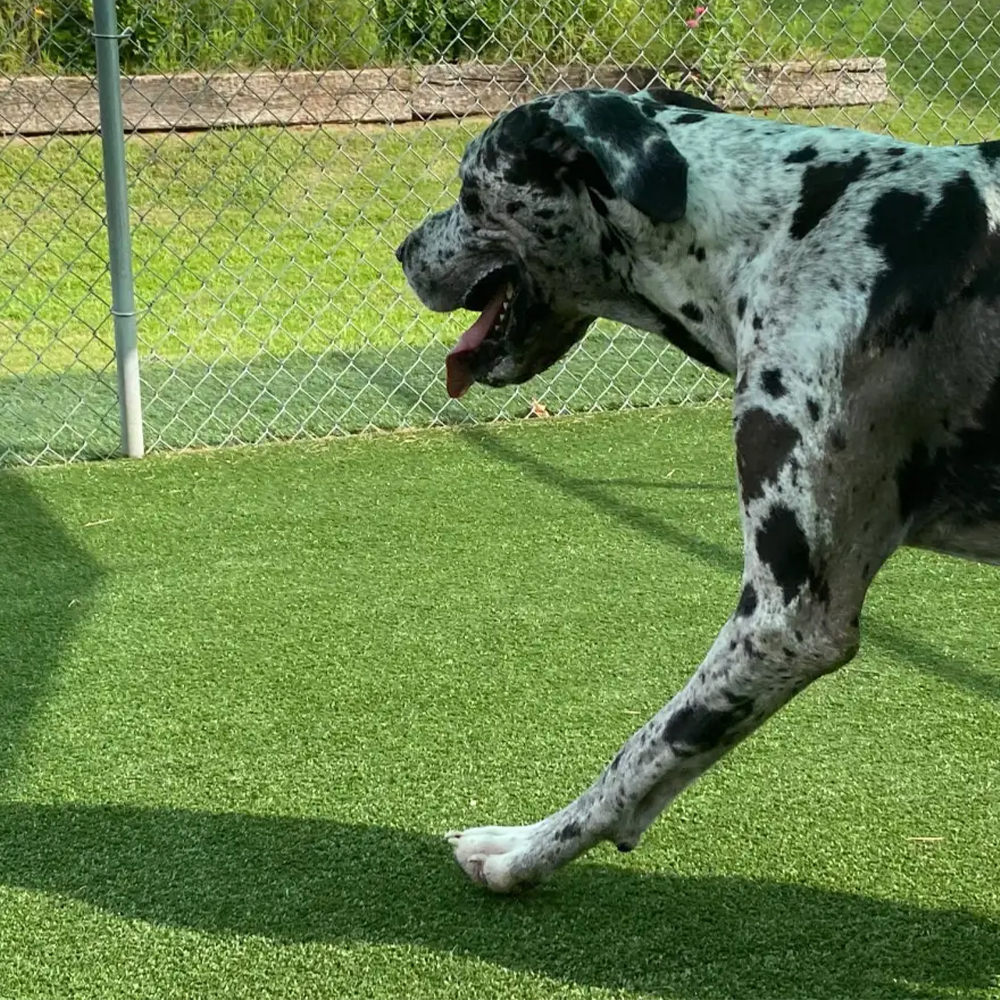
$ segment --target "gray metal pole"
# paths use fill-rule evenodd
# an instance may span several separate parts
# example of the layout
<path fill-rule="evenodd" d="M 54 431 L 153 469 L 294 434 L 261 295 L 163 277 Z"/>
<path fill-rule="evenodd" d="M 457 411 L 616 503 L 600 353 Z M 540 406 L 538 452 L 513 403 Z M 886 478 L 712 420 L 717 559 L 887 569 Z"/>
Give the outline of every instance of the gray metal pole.
<path fill-rule="evenodd" d="M 118 32 L 115 0 L 93 0 L 94 22 L 93 33 L 96 51 L 109 251 L 122 451 L 130 457 L 142 457 L 144 450 L 142 415 L 127 187 L 124 131 L 120 84 L 119 45 L 122 36 Z"/>

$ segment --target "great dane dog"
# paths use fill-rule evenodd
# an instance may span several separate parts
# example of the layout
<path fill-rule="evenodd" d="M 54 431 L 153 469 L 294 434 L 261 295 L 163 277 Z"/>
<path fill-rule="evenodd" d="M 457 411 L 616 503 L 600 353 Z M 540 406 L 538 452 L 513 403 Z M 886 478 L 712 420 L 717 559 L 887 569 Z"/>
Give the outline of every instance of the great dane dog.
<path fill-rule="evenodd" d="M 744 568 L 739 599 L 699 668 L 667 705 L 630 737 L 596 781 L 573 802 L 533 825 L 477 828 L 446 835 L 458 862 L 470 878 L 500 892 L 537 883 L 602 840 L 629 851 L 669 802 L 807 685 L 850 661 L 859 647 L 859 616 L 871 580 L 894 549 L 905 544 L 987 562 L 1000 562 L 1000 143 L 930 148 L 850 128 L 798 126 L 729 113 L 681 92 L 580 90 L 535 99 L 496 118 L 464 152 L 459 203 L 427 218 L 396 251 L 411 287 L 431 311 L 481 311 L 447 359 L 447 391 L 457 397 L 475 383 L 500 387 L 526 381 L 561 358 L 599 316 L 662 335 L 695 360 L 735 377 L 733 423 L 744 545 Z"/>

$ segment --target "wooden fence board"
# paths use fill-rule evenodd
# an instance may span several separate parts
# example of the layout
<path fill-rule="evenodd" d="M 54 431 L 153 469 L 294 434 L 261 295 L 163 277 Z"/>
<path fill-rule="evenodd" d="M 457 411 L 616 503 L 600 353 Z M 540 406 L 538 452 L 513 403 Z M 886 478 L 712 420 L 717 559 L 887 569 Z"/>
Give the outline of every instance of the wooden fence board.
<path fill-rule="evenodd" d="M 472 63 L 393 69 L 225 72 L 138 76 L 122 79 L 123 115 L 127 131 L 197 130 L 224 126 L 383 123 L 472 115 L 495 115 L 540 93 L 597 85 L 635 91 L 656 80 L 656 71 L 648 67 L 621 68 L 611 65 L 551 67 L 536 73 L 514 64 L 495 65 Z M 856 59 L 755 66 L 748 69 L 749 94 L 722 95 L 719 102 L 730 107 L 810 107 L 878 104 L 890 98 L 884 60 Z M 33 77 L 0 78 L 0 134 L 37 135 L 96 131 L 99 126 L 97 83 L 88 77 Z"/>

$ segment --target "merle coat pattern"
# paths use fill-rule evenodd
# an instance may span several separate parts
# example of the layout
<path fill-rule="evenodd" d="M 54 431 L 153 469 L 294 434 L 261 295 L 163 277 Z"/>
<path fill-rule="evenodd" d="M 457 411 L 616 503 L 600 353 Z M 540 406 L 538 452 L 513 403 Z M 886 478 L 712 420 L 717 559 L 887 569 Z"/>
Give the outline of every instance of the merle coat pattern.
<path fill-rule="evenodd" d="M 859 647 L 859 617 L 870 582 L 894 548 L 906 544 L 984 561 L 1000 562 L 1000 142 L 932 149 L 853 129 L 795 126 L 730 114 L 678 92 L 576 91 L 534 100 L 499 117 L 469 145 L 461 164 L 459 203 L 427 219 L 396 251 L 409 283 L 432 310 L 500 309 L 484 338 L 453 360 L 462 374 L 456 395 L 473 382 L 495 387 L 524 381 L 553 364 L 602 316 L 662 335 L 698 361 L 735 377 L 733 424 L 744 543 L 743 587 L 732 614 L 686 686 L 628 740 L 591 787 L 563 809 L 530 826 L 477 828 L 446 835 L 469 877 L 499 892 L 536 883 L 602 840 L 628 851 L 671 800 L 811 682 L 849 662 Z"/>

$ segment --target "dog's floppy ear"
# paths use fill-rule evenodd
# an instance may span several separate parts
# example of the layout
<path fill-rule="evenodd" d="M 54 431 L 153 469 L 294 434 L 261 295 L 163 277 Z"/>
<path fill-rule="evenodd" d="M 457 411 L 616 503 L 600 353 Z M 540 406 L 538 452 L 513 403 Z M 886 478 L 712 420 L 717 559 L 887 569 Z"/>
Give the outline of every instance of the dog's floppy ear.
<path fill-rule="evenodd" d="M 675 222 L 684 217 L 687 201 L 688 163 L 668 138 L 662 127 L 645 115 L 636 103 L 617 91 L 572 91 L 557 97 L 549 111 L 553 119 L 561 124 L 573 142 L 594 158 L 615 194 L 624 199 L 649 218 L 662 222 Z"/>

